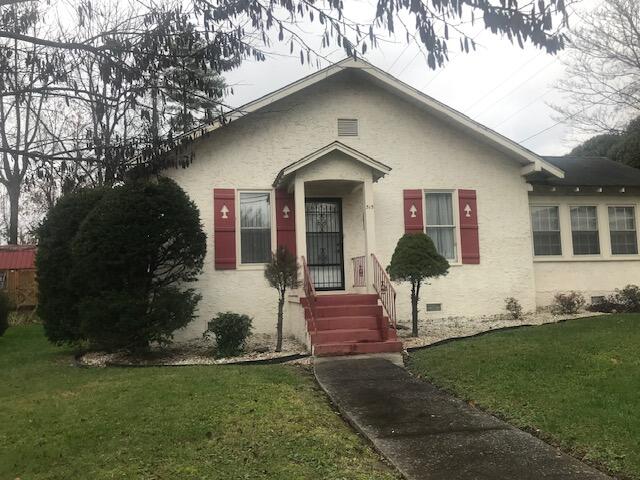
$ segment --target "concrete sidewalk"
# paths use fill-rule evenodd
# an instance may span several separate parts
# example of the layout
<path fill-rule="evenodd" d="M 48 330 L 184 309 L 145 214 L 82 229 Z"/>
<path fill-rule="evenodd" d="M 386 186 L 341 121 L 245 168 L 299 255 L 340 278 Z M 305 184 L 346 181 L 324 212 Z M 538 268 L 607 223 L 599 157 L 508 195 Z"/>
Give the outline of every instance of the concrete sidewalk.
<path fill-rule="evenodd" d="M 355 358 L 327 360 L 314 365 L 317 380 L 346 418 L 362 433 L 371 440 L 377 449 L 409 479 L 450 480 L 488 479 L 495 480 L 538 480 L 542 479 L 567 480 L 604 480 L 610 478 L 534 437 L 474 408 L 428 383 L 414 378 L 405 370 L 384 359 L 373 358 L 361 359 Z"/>

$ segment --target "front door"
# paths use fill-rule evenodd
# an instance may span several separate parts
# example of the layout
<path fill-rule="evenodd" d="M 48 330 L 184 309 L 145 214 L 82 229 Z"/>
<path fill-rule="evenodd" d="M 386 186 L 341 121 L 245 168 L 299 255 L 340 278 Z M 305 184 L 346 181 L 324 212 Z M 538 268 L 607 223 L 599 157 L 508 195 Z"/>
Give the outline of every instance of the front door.
<path fill-rule="evenodd" d="M 310 272 L 317 290 L 344 290 L 344 270 L 342 216 L 341 199 L 306 199 L 305 205 L 306 225 L 307 261 Z"/>

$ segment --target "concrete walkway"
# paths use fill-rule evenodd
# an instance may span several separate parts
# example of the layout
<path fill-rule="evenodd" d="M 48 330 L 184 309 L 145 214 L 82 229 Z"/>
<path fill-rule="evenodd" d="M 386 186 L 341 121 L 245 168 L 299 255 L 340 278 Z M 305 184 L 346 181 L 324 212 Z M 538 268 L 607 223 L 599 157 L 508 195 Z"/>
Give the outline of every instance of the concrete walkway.
<path fill-rule="evenodd" d="M 428 383 L 414 378 L 405 370 L 384 359 L 373 358 L 361 359 L 352 358 L 319 361 L 314 367 L 317 380 L 346 418 L 363 434 L 370 439 L 378 450 L 409 479 L 450 480 L 488 479 L 495 480 L 538 480 L 542 479 L 567 480 L 605 480 L 609 477 L 548 445 L 534 437 L 474 408 Z"/>

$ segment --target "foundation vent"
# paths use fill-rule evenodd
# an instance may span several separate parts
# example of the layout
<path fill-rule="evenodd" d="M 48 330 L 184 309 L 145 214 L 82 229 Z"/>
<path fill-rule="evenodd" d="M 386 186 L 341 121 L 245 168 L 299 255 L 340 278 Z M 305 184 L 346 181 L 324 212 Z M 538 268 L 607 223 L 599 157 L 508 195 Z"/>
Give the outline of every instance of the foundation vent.
<path fill-rule="evenodd" d="M 442 311 L 442 304 L 440 303 L 427 303 L 426 306 L 426 311 L 429 312 L 437 312 Z"/>
<path fill-rule="evenodd" d="M 338 119 L 337 122 L 338 132 L 338 136 L 358 136 L 358 119 Z"/>

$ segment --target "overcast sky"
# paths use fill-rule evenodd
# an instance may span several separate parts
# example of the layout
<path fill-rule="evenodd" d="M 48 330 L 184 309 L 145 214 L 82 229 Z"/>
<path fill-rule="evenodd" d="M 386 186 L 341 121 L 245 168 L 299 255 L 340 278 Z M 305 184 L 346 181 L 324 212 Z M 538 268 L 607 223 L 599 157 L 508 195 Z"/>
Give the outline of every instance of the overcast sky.
<path fill-rule="evenodd" d="M 524 50 L 481 28 L 481 22 L 465 30 L 478 44 L 477 50 L 468 54 L 459 54 L 457 41 L 450 43 L 450 62 L 442 69 L 434 71 L 430 70 L 416 45 L 407 46 L 403 33 L 398 40 L 392 40 L 365 55 L 366 60 L 412 86 L 506 136 L 541 155 L 563 155 L 581 140 L 566 123 L 558 123 L 559 118 L 548 104 L 563 103 L 564 99 L 552 86 L 563 75 L 562 56 L 551 56 L 529 45 Z M 234 92 L 227 100 L 228 105 L 239 106 L 316 71 L 315 65 L 301 65 L 298 57 L 287 57 L 288 49 L 275 46 L 270 51 L 281 53 L 265 62 L 246 61 L 240 68 L 224 75 Z M 580 12 L 600 4 L 600 0 L 583 0 L 573 7 L 576 12 L 569 17 L 573 26 L 578 22 Z M 345 53 L 337 51 L 328 56 L 334 61 L 342 59 Z M 310 45 L 319 45 L 317 36 L 309 35 Z M 362 7 L 369 13 L 372 7 Z"/>

